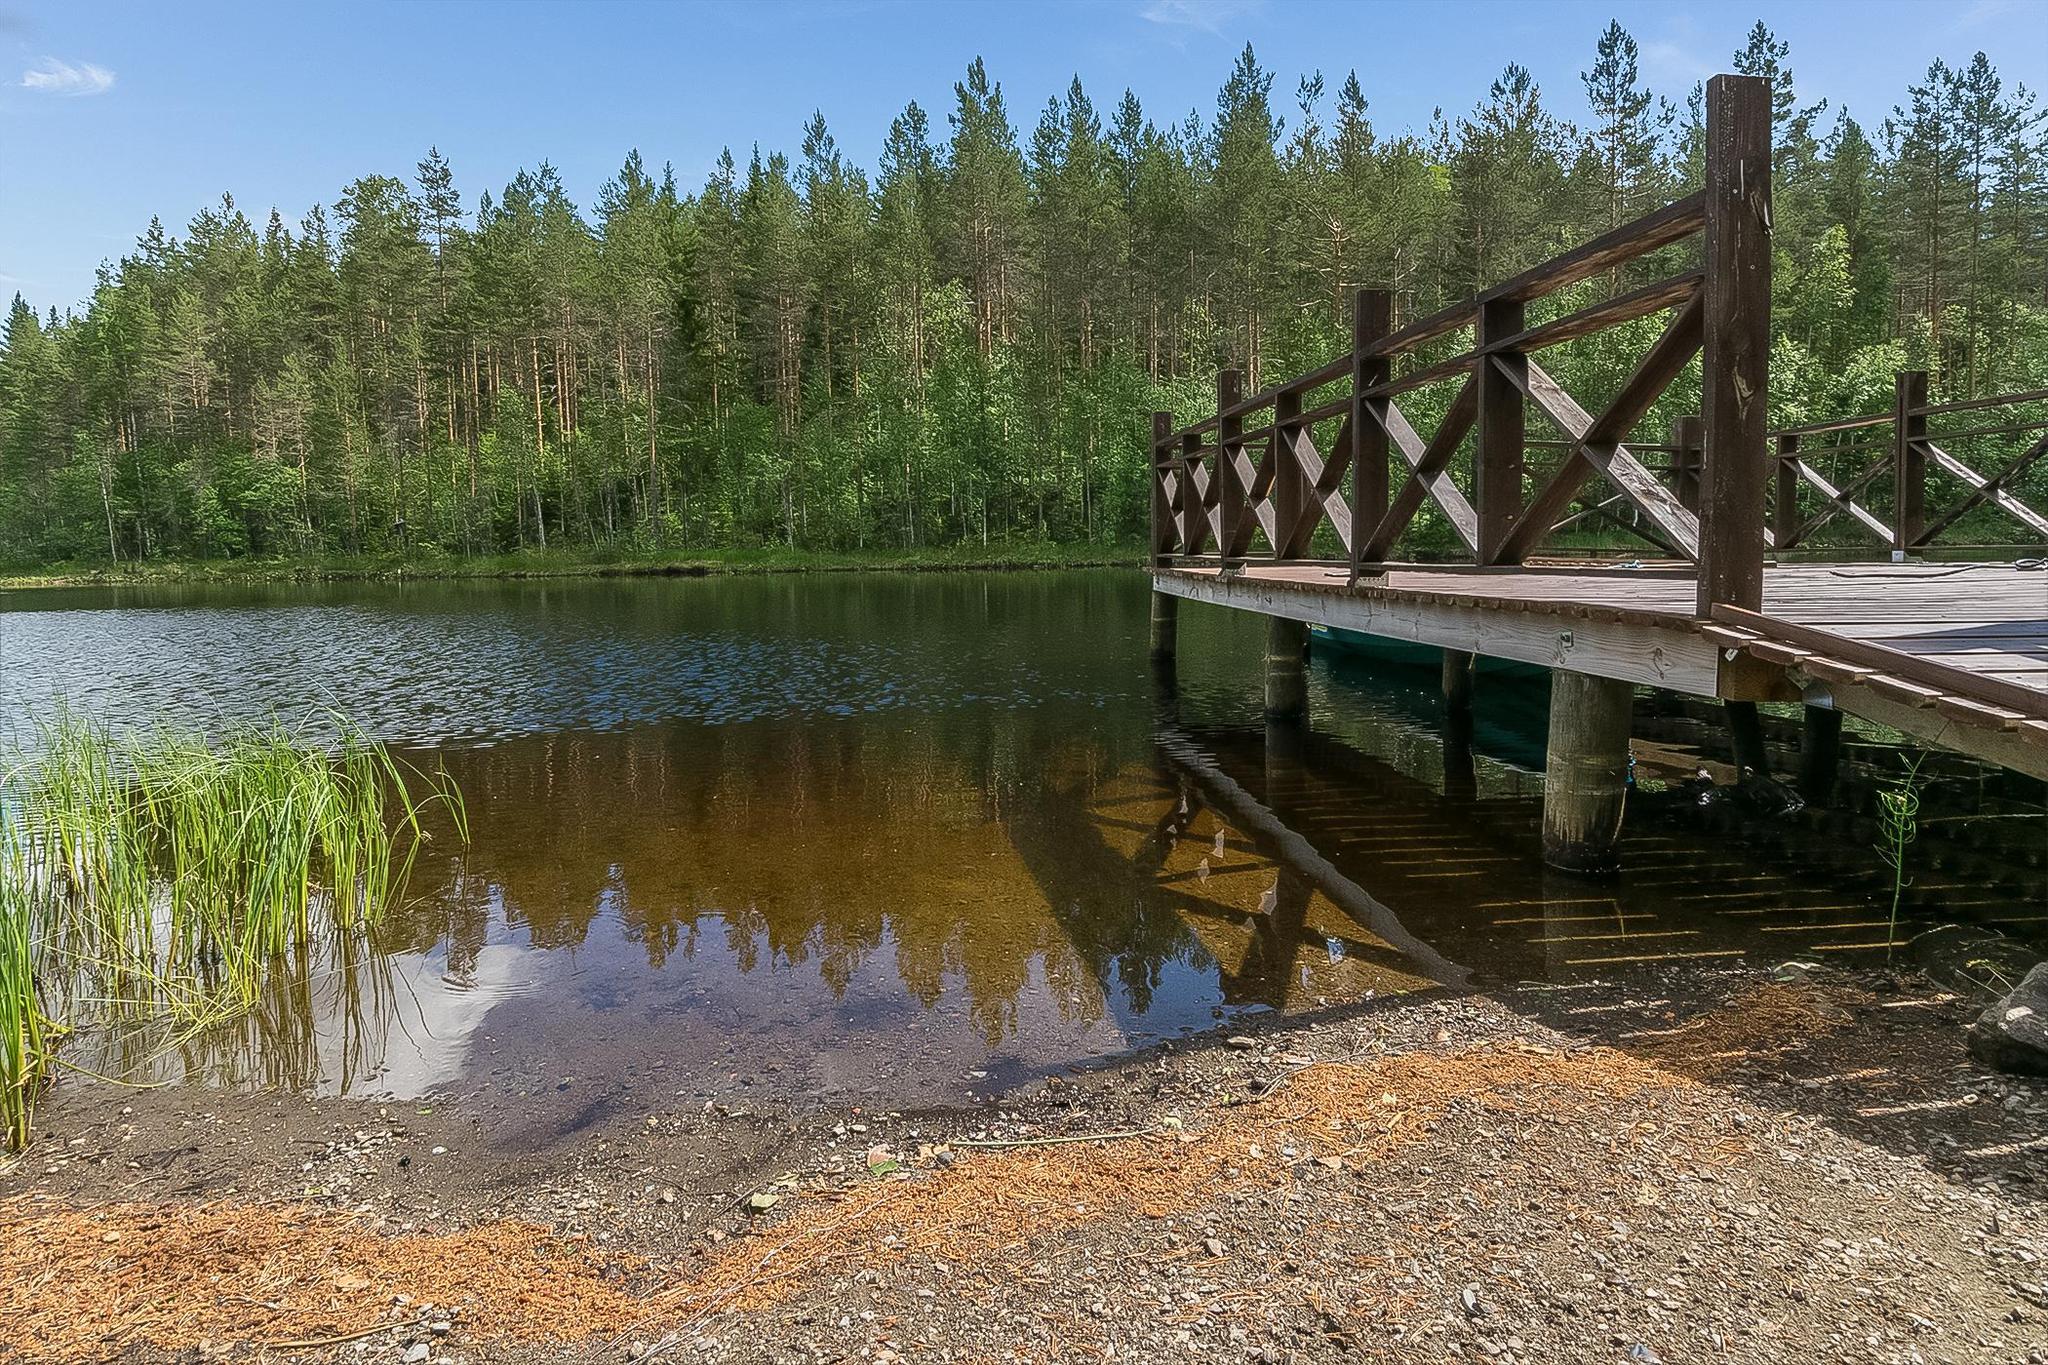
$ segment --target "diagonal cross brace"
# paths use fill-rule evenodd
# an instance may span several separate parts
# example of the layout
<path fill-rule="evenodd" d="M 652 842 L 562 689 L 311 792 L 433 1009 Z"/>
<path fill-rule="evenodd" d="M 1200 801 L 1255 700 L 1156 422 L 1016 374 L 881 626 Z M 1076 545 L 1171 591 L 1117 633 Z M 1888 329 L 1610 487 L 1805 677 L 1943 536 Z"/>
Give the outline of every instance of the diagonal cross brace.
<path fill-rule="evenodd" d="M 1288 531 L 1278 553 L 1280 558 L 1299 558 L 1306 554 L 1317 523 L 1326 514 L 1347 554 L 1352 540 L 1350 507 L 1342 492 L 1342 479 L 1352 459 L 1351 419 L 1346 415 L 1337 432 L 1330 460 L 1325 464 L 1314 442 L 1308 423 L 1280 428 L 1306 485 L 1309 499 L 1296 525 Z"/>
<path fill-rule="evenodd" d="M 2005 490 L 2005 486 L 2048 452 L 2048 435 L 2044 435 L 1995 477 L 1987 480 L 1961 461 L 1926 440 L 1919 443 L 1938 466 L 1972 488 L 1972 492 L 1921 536 L 1918 545 L 1930 544 L 1935 536 L 1981 502 L 1989 501 L 2036 532 L 2048 536 L 2048 521 Z"/>
<path fill-rule="evenodd" d="M 1477 553 L 1477 513 L 1445 469 L 1477 416 L 1477 385 L 1468 377 L 1427 445 L 1390 398 L 1372 398 L 1363 405 L 1368 416 L 1383 429 L 1412 471 L 1384 516 L 1363 542 L 1360 562 L 1380 562 L 1427 497 L 1437 503 L 1470 553 Z M 1354 528 L 1354 534 L 1365 534 L 1362 528 Z"/>
<path fill-rule="evenodd" d="M 1782 549 L 1796 545 L 1839 513 L 1846 512 L 1869 532 L 1879 538 L 1882 544 L 1889 545 L 1893 542 L 1893 530 L 1856 501 L 1856 495 L 1879 475 L 1892 467 L 1892 457 L 1888 452 L 1869 465 L 1851 481 L 1839 489 L 1834 487 L 1819 470 L 1796 455 L 1788 457 L 1798 478 L 1814 487 L 1827 500 L 1826 505 L 1794 529 Z"/>
<path fill-rule="evenodd" d="M 1526 376 L 1513 366 L 1500 367 L 1522 391 L 1575 444 L 1560 468 L 1530 502 L 1502 542 L 1498 559 L 1516 563 L 1536 547 L 1554 522 L 1569 508 L 1586 480 L 1597 472 L 1622 493 L 1685 558 L 1698 558 L 1699 520 L 1621 442 L 1699 349 L 1704 337 L 1702 304 L 1697 293 L 1673 318 L 1599 417 L 1594 419 L 1532 360 L 1525 360 Z"/>

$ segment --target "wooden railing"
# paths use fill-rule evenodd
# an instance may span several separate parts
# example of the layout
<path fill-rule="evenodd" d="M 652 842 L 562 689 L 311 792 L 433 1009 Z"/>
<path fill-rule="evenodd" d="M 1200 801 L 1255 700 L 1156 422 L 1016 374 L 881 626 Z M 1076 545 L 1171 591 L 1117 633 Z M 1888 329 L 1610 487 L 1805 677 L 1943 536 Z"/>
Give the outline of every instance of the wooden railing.
<path fill-rule="evenodd" d="M 2048 453 L 2048 388 L 1929 405 L 1926 371 L 1902 371 L 1896 375 L 1893 408 L 1887 413 L 1805 425 L 1771 433 L 1777 463 L 1773 542 L 1780 552 L 1798 548 L 1840 517 L 1867 539 L 1900 553 L 1924 550 L 1958 527 L 1982 506 L 1994 509 L 2019 528 L 2022 541 L 2048 540 L 2048 519 L 2017 494 L 2023 479 Z M 2005 442 L 2000 470 L 1987 477 L 1950 450 L 1964 451 L 1966 442 Z M 2000 410 L 2003 414 L 1933 431 L 1929 419 Z M 1945 499 L 1947 507 L 1930 509 L 1930 499 Z M 1802 500 L 1802 485 L 1819 496 Z"/>
<path fill-rule="evenodd" d="M 1347 553 L 1353 582 L 1388 562 L 1424 504 L 1433 504 L 1476 564 L 1519 564 L 1553 535 L 1596 475 L 1654 541 L 1698 566 L 1700 614 L 1718 602 L 1755 610 L 1761 599 L 1768 461 L 1756 455 L 1765 448 L 1770 292 L 1770 91 L 1766 79 L 1723 75 L 1708 82 L 1706 175 L 1703 189 L 1427 318 L 1393 329 L 1387 291 L 1357 291 L 1350 353 L 1246 398 L 1236 369 L 1218 374 L 1216 416 L 1176 429 L 1170 412 L 1153 414 L 1152 547 L 1155 562 L 1216 560 L 1227 574 L 1254 558 L 1302 560 L 1325 521 Z M 1544 349 L 1660 313 L 1670 319 L 1604 408 L 1589 414 L 1534 359 Z M 1642 461 L 1627 438 L 1695 355 L 1701 356 L 1702 405 L 1696 466 L 1675 462 L 1671 487 Z M 1696 235 L 1704 239 L 1700 265 L 1532 327 L 1529 304 Z M 1528 476 L 1526 416 L 1531 405 L 1566 437 L 1559 466 L 1537 481 Z M 1397 399 L 1435 384 L 1455 388 L 1442 417 L 1425 438 Z M 1418 351 L 1464 331 L 1470 344 L 1445 360 L 1425 361 Z M 1468 492 L 1453 479 L 1453 461 L 1468 435 L 1474 435 Z"/>

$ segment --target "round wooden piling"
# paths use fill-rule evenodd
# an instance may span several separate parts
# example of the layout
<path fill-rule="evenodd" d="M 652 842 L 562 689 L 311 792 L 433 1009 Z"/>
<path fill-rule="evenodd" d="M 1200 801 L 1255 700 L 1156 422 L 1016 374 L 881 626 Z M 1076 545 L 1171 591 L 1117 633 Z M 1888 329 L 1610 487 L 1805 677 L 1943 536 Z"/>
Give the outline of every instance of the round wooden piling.
<path fill-rule="evenodd" d="M 1265 715 L 1270 720 L 1298 722 L 1306 718 L 1308 706 L 1306 656 L 1308 627 L 1302 622 L 1276 616 L 1270 617 L 1265 664 Z"/>
<path fill-rule="evenodd" d="M 1835 791 L 1841 749 L 1842 713 L 1835 708 L 1810 705 L 1804 707 L 1804 725 L 1800 750 L 1799 793 L 1811 805 L 1825 809 L 1831 802 Z"/>
<path fill-rule="evenodd" d="M 1543 848 L 1545 861 L 1555 868 L 1581 874 L 1609 873 L 1616 870 L 1628 772 L 1633 687 L 1626 682 L 1560 670 L 1553 672 L 1543 807 Z"/>
<path fill-rule="evenodd" d="M 1177 654 L 1177 616 L 1178 598 L 1170 594 L 1154 591 L 1151 596 L 1149 642 L 1151 658 L 1155 661 L 1172 661 Z"/>

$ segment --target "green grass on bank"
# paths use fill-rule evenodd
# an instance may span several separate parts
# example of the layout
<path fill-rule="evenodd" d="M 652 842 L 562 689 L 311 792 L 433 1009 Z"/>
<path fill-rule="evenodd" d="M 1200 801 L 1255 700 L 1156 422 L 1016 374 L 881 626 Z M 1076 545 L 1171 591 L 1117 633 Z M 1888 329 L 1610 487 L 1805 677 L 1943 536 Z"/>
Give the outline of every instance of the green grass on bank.
<path fill-rule="evenodd" d="M 1142 544 L 1014 542 L 907 550 L 823 551 L 776 547 L 661 553 L 574 550 L 467 556 L 426 553 L 207 560 L 166 559 L 135 562 L 63 564 L 0 573 L 0 588 L 198 583 L 252 583 L 372 580 L 692 575 L 890 570 L 923 571 L 1119 566 L 1137 566 L 1145 562 Z"/>

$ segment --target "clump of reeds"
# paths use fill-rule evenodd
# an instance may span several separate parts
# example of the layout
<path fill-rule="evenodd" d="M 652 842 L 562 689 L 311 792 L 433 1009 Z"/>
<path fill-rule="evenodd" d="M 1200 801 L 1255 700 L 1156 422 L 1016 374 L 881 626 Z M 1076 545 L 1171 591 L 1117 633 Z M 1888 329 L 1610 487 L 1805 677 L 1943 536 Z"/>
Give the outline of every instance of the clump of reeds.
<path fill-rule="evenodd" d="M 74 1005 L 207 1022 L 250 1009 L 271 966 L 324 935 L 356 933 L 375 921 L 402 887 L 425 832 L 421 817 L 431 805 L 445 805 L 458 837 L 466 836 L 465 808 L 451 781 L 414 772 L 344 722 L 334 744 L 313 744 L 281 725 L 235 727 L 217 740 L 171 728 L 116 740 L 104 726 L 63 712 L 0 772 L 0 1046 L 0 1121 L 15 1146 L 25 1139 L 29 1108 Z"/>

